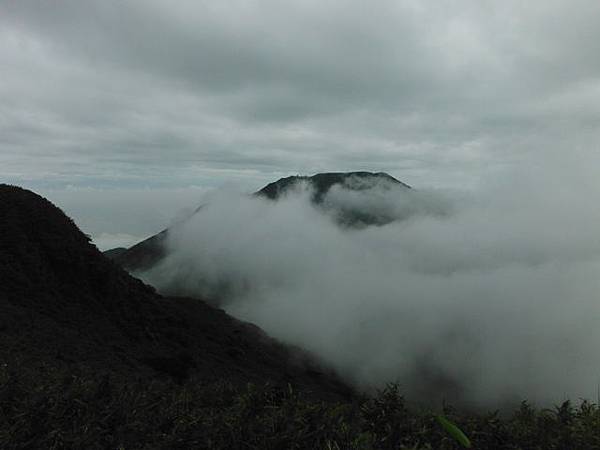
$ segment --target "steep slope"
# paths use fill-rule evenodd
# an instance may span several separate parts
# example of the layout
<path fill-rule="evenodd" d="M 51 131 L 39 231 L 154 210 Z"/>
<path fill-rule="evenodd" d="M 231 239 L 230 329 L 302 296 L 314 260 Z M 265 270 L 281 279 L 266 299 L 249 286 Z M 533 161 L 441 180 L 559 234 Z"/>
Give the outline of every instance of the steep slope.
<path fill-rule="evenodd" d="M 313 203 L 322 207 L 328 207 L 323 202 L 331 188 L 337 185 L 352 191 L 358 191 L 370 189 L 377 185 L 382 186 L 393 186 L 405 189 L 412 189 L 408 185 L 383 172 L 376 173 L 364 172 L 342 172 L 322 173 L 311 176 L 290 176 L 269 184 L 252 195 L 276 201 L 303 183 L 313 189 L 312 199 Z M 164 245 L 170 229 L 166 229 L 151 237 L 114 256 L 114 261 L 128 271 L 143 271 L 149 269 L 163 259 L 166 251 Z M 356 210 L 339 210 L 338 219 L 339 224 L 347 226 L 359 225 L 379 225 L 389 222 L 387 218 L 375 217 L 364 211 Z M 199 207 L 196 212 L 201 211 Z"/>
<path fill-rule="evenodd" d="M 105 371 L 125 377 L 137 376 L 174 379 L 179 382 L 191 374 L 204 381 L 227 380 L 235 384 L 271 381 L 276 384 L 292 383 L 321 397 L 350 395 L 350 391 L 332 375 L 326 374 L 302 351 L 285 347 L 267 336 L 254 325 L 241 322 L 199 300 L 161 297 L 150 287 L 131 276 L 99 252 L 69 218 L 48 201 L 31 192 L 14 186 L 0 185 L 0 360 L 8 364 L 30 367 L 66 367 L 80 370 Z"/>
<path fill-rule="evenodd" d="M 118 264 L 125 269 L 129 271 L 142 271 L 148 269 L 153 266 L 166 256 L 166 252 L 165 243 L 170 229 L 165 229 L 157 234 L 146 239 L 118 254 L 111 258 Z M 112 249 L 103 253 L 106 255 L 113 250 Z"/>
<path fill-rule="evenodd" d="M 103 252 L 104 256 L 112 260 L 121 255 L 125 253 L 128 249 L 124 247 L 118 247 Z"/>

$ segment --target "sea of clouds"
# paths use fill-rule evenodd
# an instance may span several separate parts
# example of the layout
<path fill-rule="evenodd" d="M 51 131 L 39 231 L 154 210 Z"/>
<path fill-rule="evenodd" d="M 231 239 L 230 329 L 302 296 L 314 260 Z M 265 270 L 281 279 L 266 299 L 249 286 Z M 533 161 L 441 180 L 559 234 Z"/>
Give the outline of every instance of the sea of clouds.
<path fill-rule="evenodd" d="M 475 406 L 497 405 L 522 399 L 544 403 L 584 397 L 594 399 L 600 378 L 600 213 L 597 203 L 600 186 L 594 179 L 595 156 L 586 158 L 576 155 L 522 167 L 486 184 L 477 192 L 445 192 L 375 183 L 370 189 L 355 190 L 340 186 L 331 189 L 320 206 L 312 203 L 310 186 L 302 185 L 277 201 L 229 192 L 212 192 L 203 199 L 200 211 L 172 229 L 168 243 L 169 256 L 158 266 L 140 276 L 162 291 L 211 299 L 235 317 L 255 323 L 277 339 L 308 349 L 354 384 L 367 390 L 398 382 L 408 398 L 429 402 L 447 399 Z M 382 226 L 340 227 L 339 212 L 354 209 L 395 220 Z"/>

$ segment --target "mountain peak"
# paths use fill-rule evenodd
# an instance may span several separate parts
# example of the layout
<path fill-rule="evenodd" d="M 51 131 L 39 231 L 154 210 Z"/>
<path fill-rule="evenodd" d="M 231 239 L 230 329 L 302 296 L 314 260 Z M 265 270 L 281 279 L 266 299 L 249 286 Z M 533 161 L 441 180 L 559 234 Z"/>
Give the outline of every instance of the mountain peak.
<path fill-rule="evenodd" d="M 332 172 L 320 173 L 310 176 L 296 175 L 282 178 L 274 182 L 269 184 L 254 194 L 274 200 L 278 198 L 296 187 L 300 183 L 308 183 L 314 190 L 313 199 L 316 203 L 320 203 L 329 190 L 335 185 L 342 185 L 347 188 L 353 190 L 361 190 L 370 188 L 379 183 L 386 183 L 392 185 L 400 186 L 407 189 L 411 189 L 411 187 L 388 174 L 384 172 L 379 172 L 356 171 L 352 172 Z"/>
<path fill-rule="evenodd" d="M 383 186 L 387 188 L 396 187 L 406 190 L 413 188 L 384 172 L 352 171 L 354 172 L 333 172 L 319 173 L 311 176 L 297 175 L 282 178 L 267 185 L 252 195 L 272 200 L 277 200 L 303 183 L 307 183 L 314 191 L 312 195 L 312 201 L 317 204 L 321 204 L 329 191 L 333 186 L 338 185 L 352 191 L 366 190 L 378 186 Z M 124 251 L 110 251 L 105 254 L 113 259 L 120 265 L 128 270 L 141 271 L 151 268 L 166 256 L 165 242 L 170 230 L 166 229 Z M 339 218 L 344 225 L 368 224 L 383 224 L 389 222 L 389 218 L 374 217 L 367 212 L 355 211 L 340 211 Z M 196 212 L 200 211 L 199 207 Z"/>

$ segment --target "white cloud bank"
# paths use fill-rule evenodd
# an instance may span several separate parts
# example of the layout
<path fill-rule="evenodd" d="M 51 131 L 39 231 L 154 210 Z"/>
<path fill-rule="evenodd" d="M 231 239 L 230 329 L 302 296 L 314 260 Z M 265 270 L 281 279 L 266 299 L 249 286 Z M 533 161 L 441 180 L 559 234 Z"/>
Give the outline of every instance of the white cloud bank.
<path fill-rule="evenodd" d="M 398 380 L 412 399 L 456 398 L 468 403 L 489 405 L 522 398 L 545 402 L 594 397 L 600 375 L 600 276 L 600 211 L 595 204 L 600 190 L 592 175 L 599 158 L 592 152 L 576 152 L 570 157 L 549 158 L 541 168 L 529 166 L 520 173 L 508 174 L 477 195 L 427 193 L 398 190 L 359 193 L 336 190 L 330 199 L 367 207 L 386 205 L 403 219 L 387 225 L 356 230 L 339 228 L 329 214 L 312 206 L 306 191 L 299 191 L 276 203 L 257 198 L 215 192 L 207 200 L 208 206 L 172 234 L 170 258 L 144 277 L 163 290 L 209 297 L 221 292 L 225 309 L 233 315 L 255 323 L 277 338 L 312 350 L 351 381 L 367 388 Z"/>

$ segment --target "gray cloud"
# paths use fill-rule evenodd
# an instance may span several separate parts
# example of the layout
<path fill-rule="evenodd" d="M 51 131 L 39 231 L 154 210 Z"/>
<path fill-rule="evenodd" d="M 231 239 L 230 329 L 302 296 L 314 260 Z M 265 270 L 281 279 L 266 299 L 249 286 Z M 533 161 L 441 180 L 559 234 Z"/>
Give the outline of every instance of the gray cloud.
<path fill-rule="evenodd" d="M 105 250 L 110 248 L 109 241 L 129 246 L 169 226 L 195 209 L 189 206 L 198 204 L 209 189 L 199 187 L 175 188 L 160 187 L 156 188 L 135 189 L 130 187 L 125 189 L 111 188 L 81 188 L 72 186 L 65 188 L 52 188 L 40 189 L 40 193 L 50 199 L 68 215 L 75 218 L 77 225 L 85 232 L 92 236 L 100 249 Z"/>
<path fill-rule="evenodd" d="M 555 155 L 524 178 L 519 171 L 508 173 L 476 194 L 386 190 L 348 191 L 338 188 L 323 202 L 332 209 L 354 207 L 377 214 L 383 209 L 400 220 L 384 226 L 356 230 L 337 227 L 330 214 L 309 204 L 310 192 L 300 191 L 277 202 L 213 191 L 202 210 L 171 233 L 167 260 L 141 276 L 164 291 L 211 298 L 220 296 L 226 311 L 260 326 L 281 340 L 308 348 L 362 388 L 378 387 L 397 379 L 410 399 L 435 402 L 456 397 L 472 406 L 496 406 L 525 398 L 547 405 L 567 398 L 594 398 L 600 367 L 596 346 L 599 339 L 596 272 L 600 267 L 600 240 L 596 230 L 600 215 L 592 200 L 600 193 L 593 170 L 580 170 L 578 181 L 558 177 L 568 165 L 595 167 L 600 158 L 591 151 L 567 157 Z"/>
<path fill-rule="evenodd" d="M 568 151 L 573 137 L 586 136 L 591 143 L 598 137 L 598 44 L 600 35 L 594 21 L 600 7 L 594 1 L 573 2 L 453 2 L 429 7 L 411 1 L 385 2 L 367 6 L 361 2 L 230 2 L 217 6 L 213 2 L 109 1 L 6 2 L 1 5 L 2 39 L 0 54 L 4 69 L 0 84 L 1 116 L 0 160 L 3 178 L 19 183 L 31 181 L 91 185 L 101 182 L 138 186 L 218 184 L 226 180 L 212 175 L 219 170 L 241 182 L 255 181 L 255 187 L 282 174 L 352 169 L 386 170 L 412 184 L 443 186 L 473 186 L 499 167 L 516 162 L 530 151 L 542 154 L 550 147 Z"/>

